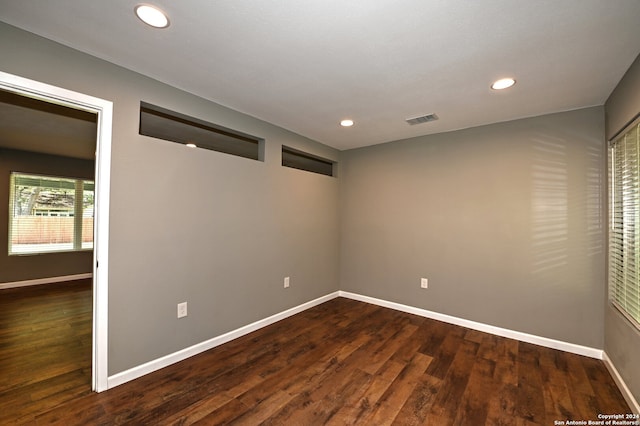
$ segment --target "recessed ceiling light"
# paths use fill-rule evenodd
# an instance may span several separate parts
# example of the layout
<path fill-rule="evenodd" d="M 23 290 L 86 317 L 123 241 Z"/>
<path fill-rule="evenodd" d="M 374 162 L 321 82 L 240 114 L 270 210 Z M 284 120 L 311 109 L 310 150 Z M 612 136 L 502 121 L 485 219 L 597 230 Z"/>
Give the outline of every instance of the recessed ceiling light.
<path fill-rule="evenodd" d="M 496 81 L 491 85 L 491 88 L 495 90 L 502 90 L 510 87 L 514 85 L 516 82 L 513 78 L 504 78 Z"/>
<path fill-rule="evenodd" d="M 140 19 L 145 23 L 153 27 L 158 28 L 165 28 L 169 26 L 169 20 L 165 13 L 159 9 L 157 7 L 145 4 L 142 4 L 135 7 L 135 12 L 139 19 Z"/>
<path fill-rule="evenodd" d="M 349 127 L 354 125 L 354 121 L 350 119 L 345 119 L 340 122 L 341 127 L 342 126 L 345 127 Z"/>
<path fill-rule="evenodd" d="M 187 143 L 186 146 L 190 148 L 195 148 L 197 147 L 196 144 L 192 143 Z"/>

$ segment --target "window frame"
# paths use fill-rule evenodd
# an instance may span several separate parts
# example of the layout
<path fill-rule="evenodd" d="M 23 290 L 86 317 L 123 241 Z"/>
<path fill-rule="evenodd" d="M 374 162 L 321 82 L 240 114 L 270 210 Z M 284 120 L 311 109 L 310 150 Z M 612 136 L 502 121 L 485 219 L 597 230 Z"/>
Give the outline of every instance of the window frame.
<path fill-rule="evenodd" d="M 336 162 L 307 152 L 284 145 L 281 146 L 281 166 L 286 167 L 331 177 L 335 177 L 335 172 Z"/>
<path fill-rule="evenodd" d="M 609 303 L 619 311 L 636 329 L 640 331 L 640 113 L 609 141 L 607 149 L 608 179 L 608 200 L 609 204 L 608 225 L 608 253 L 607 290 Z M 621 175 L 622 171 L 617 166 L 616 149 L 620 149 L 620 145 L 628 143 L 625 138 L 635 132 L 636 141 L 629 144 L 635 144 L 635 158 L 629 160 L 625 159 L 624 167 L 628 168 L 630 163 L 634 163 L 635 170 L 631 179 L 635 181 L 631 195 L 633 208 L 631 212 L 624 210 L 625 201 L 622 197 L 627 188 L 622 188 L 623 181 L 629 177 Z M 636 294 L 639 300 L 632 303 L 621 299 L 627 299 L 621 293 L 626 293 L 635 280 L 635 287 L 630 290 Z M 623 218 L 633 215 L 633 225 L 626 227 Z M 629 228 L 633 229 L 632 242 L 625 239 L 629 232 Z M 635 276 L 630 279 L 626 276 L 631 273 Z M 617 224 L 621 219 L 623 224 Z M 632 255 L 626 255 L 630 251 Z M 630 259 L 625 259 L 625 255 Z"/>
<path fill-rule="evenodd" d="M 208 150 L 257 161 L 264 162 L 264 139 L 259 137 L 235 130 L 184 114 L 142 101 L 140 101 L 138 134 L 156 139 L 177 143 L 188 147 Z"/>
<path fill-rule="evenodd" d="M 66 217 L 73 217 L 73 223 L 72 248 L 58 248 L 42 250 L 37 250 L 19 251 L 13 250 L 13 232 L 15 213 L 15 179 L 19 177 L 24 178 L 72 181 L 74 184 L 74 196 L 76 198 L 79 191 L 84 199 L 84 192 L 87 191 L 85 184 L 89 182 L 93 192 L 93 212 L 91 217 L 95 227 L 95 182 L 93 179 L 45 174 L 28 172 L 15 171 L 11 171 L 9 178 L 9 202 L 7 250 L 8 256 L 19 256 L 42 255 L 58 253 L 90 252 L 94 250 L 95 246 L 95 228 L 91 232 L 91 247 L 83 247 L 83 237 L 86 235 L 82 233 L 84 214 L 76 214 L 83 211 L 82 204 L 78 205 L 74 197 L 74 209 L 73 214 Z M 81 235 L 77 235 L 79 230 Z"/>

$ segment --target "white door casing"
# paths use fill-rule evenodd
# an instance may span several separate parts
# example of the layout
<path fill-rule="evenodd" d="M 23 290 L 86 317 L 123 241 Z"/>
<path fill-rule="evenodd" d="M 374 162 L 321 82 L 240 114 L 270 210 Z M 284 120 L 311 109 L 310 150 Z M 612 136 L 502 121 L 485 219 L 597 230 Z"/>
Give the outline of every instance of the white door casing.
<path fill-rule="evenodd" d="M 110 194 L 110 175 L 113 104 L 109 101 L 25 78 L 6 73 L 0 71 L 0 89 L 36 99 L 97 114 L 97 130 L 95 172 L 95 186 L 93 288 L 92 379 L 92 390 L 100 392 L 108 389 L 108 281 L 109 206 Z"/>

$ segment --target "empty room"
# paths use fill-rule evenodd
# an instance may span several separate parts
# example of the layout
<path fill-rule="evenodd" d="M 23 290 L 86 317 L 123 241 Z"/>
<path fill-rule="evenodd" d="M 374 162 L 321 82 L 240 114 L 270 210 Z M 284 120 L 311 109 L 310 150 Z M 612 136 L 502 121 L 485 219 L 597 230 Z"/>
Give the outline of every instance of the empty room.
<path fill-rule="evenodd" d="M 640 424 L 640 4 L 637 0 L 341 1 L 199 1 L 0 0 L 0 301 L 0 424 L 73 424 L 502 425 Z"/>

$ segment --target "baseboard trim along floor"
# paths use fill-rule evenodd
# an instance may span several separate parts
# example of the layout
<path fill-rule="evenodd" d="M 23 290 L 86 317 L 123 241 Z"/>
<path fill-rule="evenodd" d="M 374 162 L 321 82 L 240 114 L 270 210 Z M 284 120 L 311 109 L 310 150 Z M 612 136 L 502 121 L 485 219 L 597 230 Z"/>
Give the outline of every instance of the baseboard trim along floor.
<path fill-rule="evenodd" d="M 335 298 L 339 297 L 338 292 L 334 292 L 263 319 L 247 325 L 200 343 L 141 365 L 116 374 L 108 377 L 108 387 L 109 389 L 170 365 L 218 346 L 284 319 L 303 311 Z"/>
<path fill-rule="evenodd" d="M 108 388 L 112 388 L 208 350 L 267 326 L 325 302 L 338 297 L 343 297 L 416 315 L 495 335 L 538 345 L 601 360 L 605 363 L 628 404 L 636 413 L 640 413 L 640 407 L 627 386 L 606 354 L 603 350 L 579 345 L 485 324 L 427 310 L 345 291 L 337 291 L 302 304 L 266 318 L 247 325 L 200 343 L 141 365 L 113 375 L 108 378 Z"/>
<path fill-rule="evenodd" d="M 635 398 L 626 384 L 620 375 L 614 364 L 605 352 L 603 357 L 603 361 L 606 367 L 609 371 L 620 391 L 628 404 L 635 414 L 640 414 L 640 404 Z"/>
<path fill-rule="evenodd" d="M 12 282 L 0 283 L 0 290 L 4 289 L 46 284 L 50 284 L 62 282 L 79 280 L 84 279 L 88 279 L 93 277 L 93 273 L 82 273 L 84 274 L 79 274 L 63 276 L 27 280 Z"/>
<path fill-rule="evenodd" d="M 428 318 L 503 337 L 509 338 L 546 347 L 602 360 L 604 355 L 602 350 L 547 338 L 485 324 L 464 319 L 427 310 L 384 300 L 343 291 L 339 291 L 339 296 L 368 303 Z"/>

